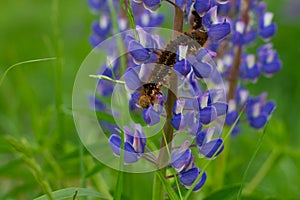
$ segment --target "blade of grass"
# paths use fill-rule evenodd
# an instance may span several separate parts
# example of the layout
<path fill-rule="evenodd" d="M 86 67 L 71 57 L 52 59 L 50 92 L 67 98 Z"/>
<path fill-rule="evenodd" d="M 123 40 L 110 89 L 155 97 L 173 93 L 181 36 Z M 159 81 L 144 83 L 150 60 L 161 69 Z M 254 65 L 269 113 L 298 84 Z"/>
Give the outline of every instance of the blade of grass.
<path fill-rule="evenodd" d="M 64 113 L 62 109 L 63 100 L 62 99 L 63 92 L 62 83 L 63 58 L 62 45 L 62 40 L 60 35 L 59 22 L 59 0 L 52 0 L 52 26 L 55 49 L 55 52 L 57 56 L 57 61 L 55 69 L 55 84 L 56 90 L 55 97 L 56 119 L 57 124 L 56 122 L 57 127 L 56 136 L 51 138 L 53 138 L 53 140 L 61 141 L 65 141 L 64 126 Z M 57 145 L 63 145 L 61 144 L 57 143 L 59 144 Z"/>
<path fill-rule="evenodd" d="M 274 164 L 277 158 L 280 156 L 281 152 L 277 149 L 275 148 L 271 153 L 267 159 L 265 161 L 259 170 L 256 174 L 242 191 L 242 194 L 245 195 L 250 195 L 257 186 L 265 176 L 267 173 L 271 168 Z"/>
<path fill-rule="evenodd" d="M 136 31 L 136 26 L 134 17 L 131 4 L 130 0 L 126 0 L 126 6 L 125 4 L 125 0 L 120 0 L 120 4 L 121 4 L 123 10 L 126 14 L 130 27 L 133 31 L 135 39 L 137 40 L 138 38 Z"/>
<path fill-rule="evenodd" d="M 237 197 L 238 200 L 241 199 L 242 194 L 246 179 L 246 177 L 250 168 L 263 142 L 263 140 L 265 136 L 268 122 L 263 130 L 263 131 L 258 140 L 256 147 L 250 160 L 244 172 L 241 185 L 240 184 L 240 188 L 238 192 Z M 253 190 L 254 188 L 254 184 L 252 187 L 250 184 L 249 188 L 247 188 L 248 190 L 251 189 L 251 190 L 247 192 L 249 192 Z M 278 155 L 277 151 L 276 154 L 274 154 L 277 158 L 277 153 Z M 273 159 L 272 156 L 271 158 Z"/>
<path fill-rule="evenodd" d="M 26 164 L 30 169 L 32 173 L 42 190 L 46 195 L 47 199 L 51 200 L 55 200 L 52 194 L 52 190 L 48 181 L 44 178 L 42 170 L 40 166 L 34 157 L 29 143 L 24 138 L 22 141 L 18 141 L 18 140 L 10 136 L 6 136 L 5 138 L 6 140 Z"/>
<path fill-rule="evenodd" d="M 9 71 L 13 69 L 14 67 L 19 66 L 24 64 L 33 63 L 47 61 L 52 60 L 56 60 L 56 58 L 54 57 L 50 57 L 52 58 L 43 58 L 30 60 L 19 62 L 7 68 L 2 75 L 0 79 L 0 88 L 2 84 Z"/>
<path fill-rule="evenodd" d="M 175 192 L 174 190 L 167 181 L 163 175 L 161 171 L 159 171 L 159 170 L 155 172 L 157 176 L 155 177 L 158 177 L 166 190 L 171 200 L 180 200 L 178 196 Z M 160 188 L 156 188 L 159 189 L 160 189 Z M 163 191 L 163 188 L 161 188 L 162 189 Z"/>

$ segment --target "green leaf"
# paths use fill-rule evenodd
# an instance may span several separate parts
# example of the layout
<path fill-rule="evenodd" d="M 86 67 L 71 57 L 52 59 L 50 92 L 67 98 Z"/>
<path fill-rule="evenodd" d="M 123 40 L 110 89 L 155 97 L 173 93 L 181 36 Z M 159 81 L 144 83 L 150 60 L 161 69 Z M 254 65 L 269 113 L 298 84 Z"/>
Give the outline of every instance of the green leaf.
<path fill-rule="evenodd" d="M 82 196 L 91 197 L 97 197 L 101 199 L 107 199 L 104 195 L 91 189 L 87 188 L 67 188 L 63 189 L 52 192 L 53 198 L 56 200 L 64 199 L 69 198 L 73 198 L 77 196 L 78 197 Z M 35 200 L 48 200 L 48 196 L 46 195 L 44 195 L 34 199 Z"/>
<path fill-rule="evenodd" d="M 125 1 L 124 0 L 120 0 L 120 5 L 121 3 L 122 8 L 126 14 L 128 20 L 130 25 L 130 27 L 134 32 L 135 39 L 138 39 L 136 31 L 136 26 L 133 12 L 130 0 L 126 0 L 126 4 L 128 5 L 125 5 Z"/>

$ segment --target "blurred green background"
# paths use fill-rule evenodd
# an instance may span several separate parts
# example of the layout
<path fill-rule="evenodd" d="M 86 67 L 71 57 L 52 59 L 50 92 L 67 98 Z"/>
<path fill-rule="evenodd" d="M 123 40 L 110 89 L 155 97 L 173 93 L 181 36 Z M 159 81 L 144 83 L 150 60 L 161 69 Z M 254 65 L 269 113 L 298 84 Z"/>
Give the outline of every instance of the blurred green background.
<path fill-rule="evenodd" d="M 90 187 L 103 193 L 113 191 L 116 180 L 116 171 L 109 169 L 93 159 L 82 147 L 76 132 L 71 113 L 72 89 L 76 73 L 81 63 L 91 49 L 88 38 L 92 21 L 98 18 L 89 11 L 86 1 L 72 0 L 57 1 L 43 0 L 14 0 L 8 1 L 0 0 L 0 76 L 11 65 L 23 61 L 40 58 L 56 57 L 56 60 L 46 61 L 21 65 L 11 70 L 0 87 L 0 199 L 32 199 L 41 195 L 46 191 L 48 186 L 53 190 L 69 187 Z M 300 89 L 299 69 L 300 41 L 300 4 L 299 0 L 277 1 L 268 0 L 267 10 L 275 13 L 274 19 L 278 26 L 278 32 L 272 41 L 279 54 L 283 64 L 283 70 L 270 79 L 261 77 L 256 85 L 248 85 L 252 93 L 257 95 L 264 91 L 268 92 L 268 98 L 276 101 L 277 107 L 266 130 L 266 134 L 262 146 L 249 171 L 246 180 L 250 180 L 261 170 L 263 174 L 253 194 L 266 198 L 271 197 L 275 199 L 300 199 L 300 119 L 299 115 Z M 240 183 L 246 167 L 254 151 L 261 132 L 258 133 L 244 125 L 242 133 L 232 138 L 230 142 L 230 150 L 224 183 L 228 186 Z M 151 199 L 153 174 L 125 174 L 124 196 L 128 199 Z M 206 193 L 210 193 L 214 188 L 213 179 L 209 179 L 210 184 L 202 190 Z M 266 160 L 271 163 L 264 164 Z"/>

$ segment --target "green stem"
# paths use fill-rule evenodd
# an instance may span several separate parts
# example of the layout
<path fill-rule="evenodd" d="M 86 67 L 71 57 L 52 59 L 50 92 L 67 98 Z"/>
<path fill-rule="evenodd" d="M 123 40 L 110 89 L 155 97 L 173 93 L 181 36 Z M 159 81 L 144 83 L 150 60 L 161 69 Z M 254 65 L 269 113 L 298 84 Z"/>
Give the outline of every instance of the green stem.
<path fill-rule="evenodd" d="M 56 87 L 55 102 L 56 112 L 57 132 L 57 137 L 59 138 L 55 138 L 55 140 L 60 141 L 65 141 L 63 137 L 64 137 L 64 116 L 61 106 L 62 108 L 62 91 L 63 93 L 62 86 L 62 73 L 63 63 L 62 59 L 63 55 L 62 50 L 62 43 L 60 35 L 59 26 L 59 17 L 58 19 L 59 12 L 58 7 L 59 9 L 59 0 L 53 0 L 52 5 L 52 11 L 53 15 L 52 20 L 52 26 L 54 38 L 55 42 L 56 40 L 55 47 L 55 51 L 57 55 L 57 65 L 55 68 L 55 79 Z"/>
<path fill-rule="evenodd" d="M 278 157 L 279 157 L 280 153 L 281 152 L 276 149 L 274 149 L 268 158 L 264 163 L 256 174 L 246 187 L 244 189 L 242 193 L 244 195 L 250 195 L 253 191 L 259 184 L 266 175 L 271 168 Z"/>

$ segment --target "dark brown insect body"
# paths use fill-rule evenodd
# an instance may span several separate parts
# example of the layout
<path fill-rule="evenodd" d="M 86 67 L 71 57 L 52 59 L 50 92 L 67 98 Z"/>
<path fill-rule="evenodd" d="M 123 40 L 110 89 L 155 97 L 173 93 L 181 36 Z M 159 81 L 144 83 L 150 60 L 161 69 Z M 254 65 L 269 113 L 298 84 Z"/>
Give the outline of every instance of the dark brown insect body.
<path fill-rule="evenodd" d="M 158 87 L 158 84 L 152 83 L 148 83 L 144 85 L 143 85 L 140 96 L 138 100 L 138 104 L 143 108 L 147 108 L 150 104 L 154 105 L 153 104 L 157 103 L 157 95 L 162 95 L 160 87 Z"/>
<path fill-rule="evenodd" d="M 194 17 L 194 21 L 192 25 L 192 29 L 189 31 L 184 33 L 174 40 L 170 41 L 170 43 L 166 45 L 166 48 L 160 52 L 157 63 L 154 67 L 151 73 L 149 80 L 147 84 L 143 85 L 140 96 L 138 100 L 138 104 L 143 108 L 148 108 L 152 103 L 152 105 L 158 102 L 157 95 L 162 95 L 161 88 L 163 84 L 168 85 L 168 78 L 173 72 L 172 68 L 176 62 L 176 54 L 178 49 L 180 45 L 183 46 L 188 46 L 188 53 L 194 53 L 202 47 L 208 39 L 208 35 L 205 31 L 201 30 L 202 26 L 202 19 L 195 10 L 191 12 Z"/>

